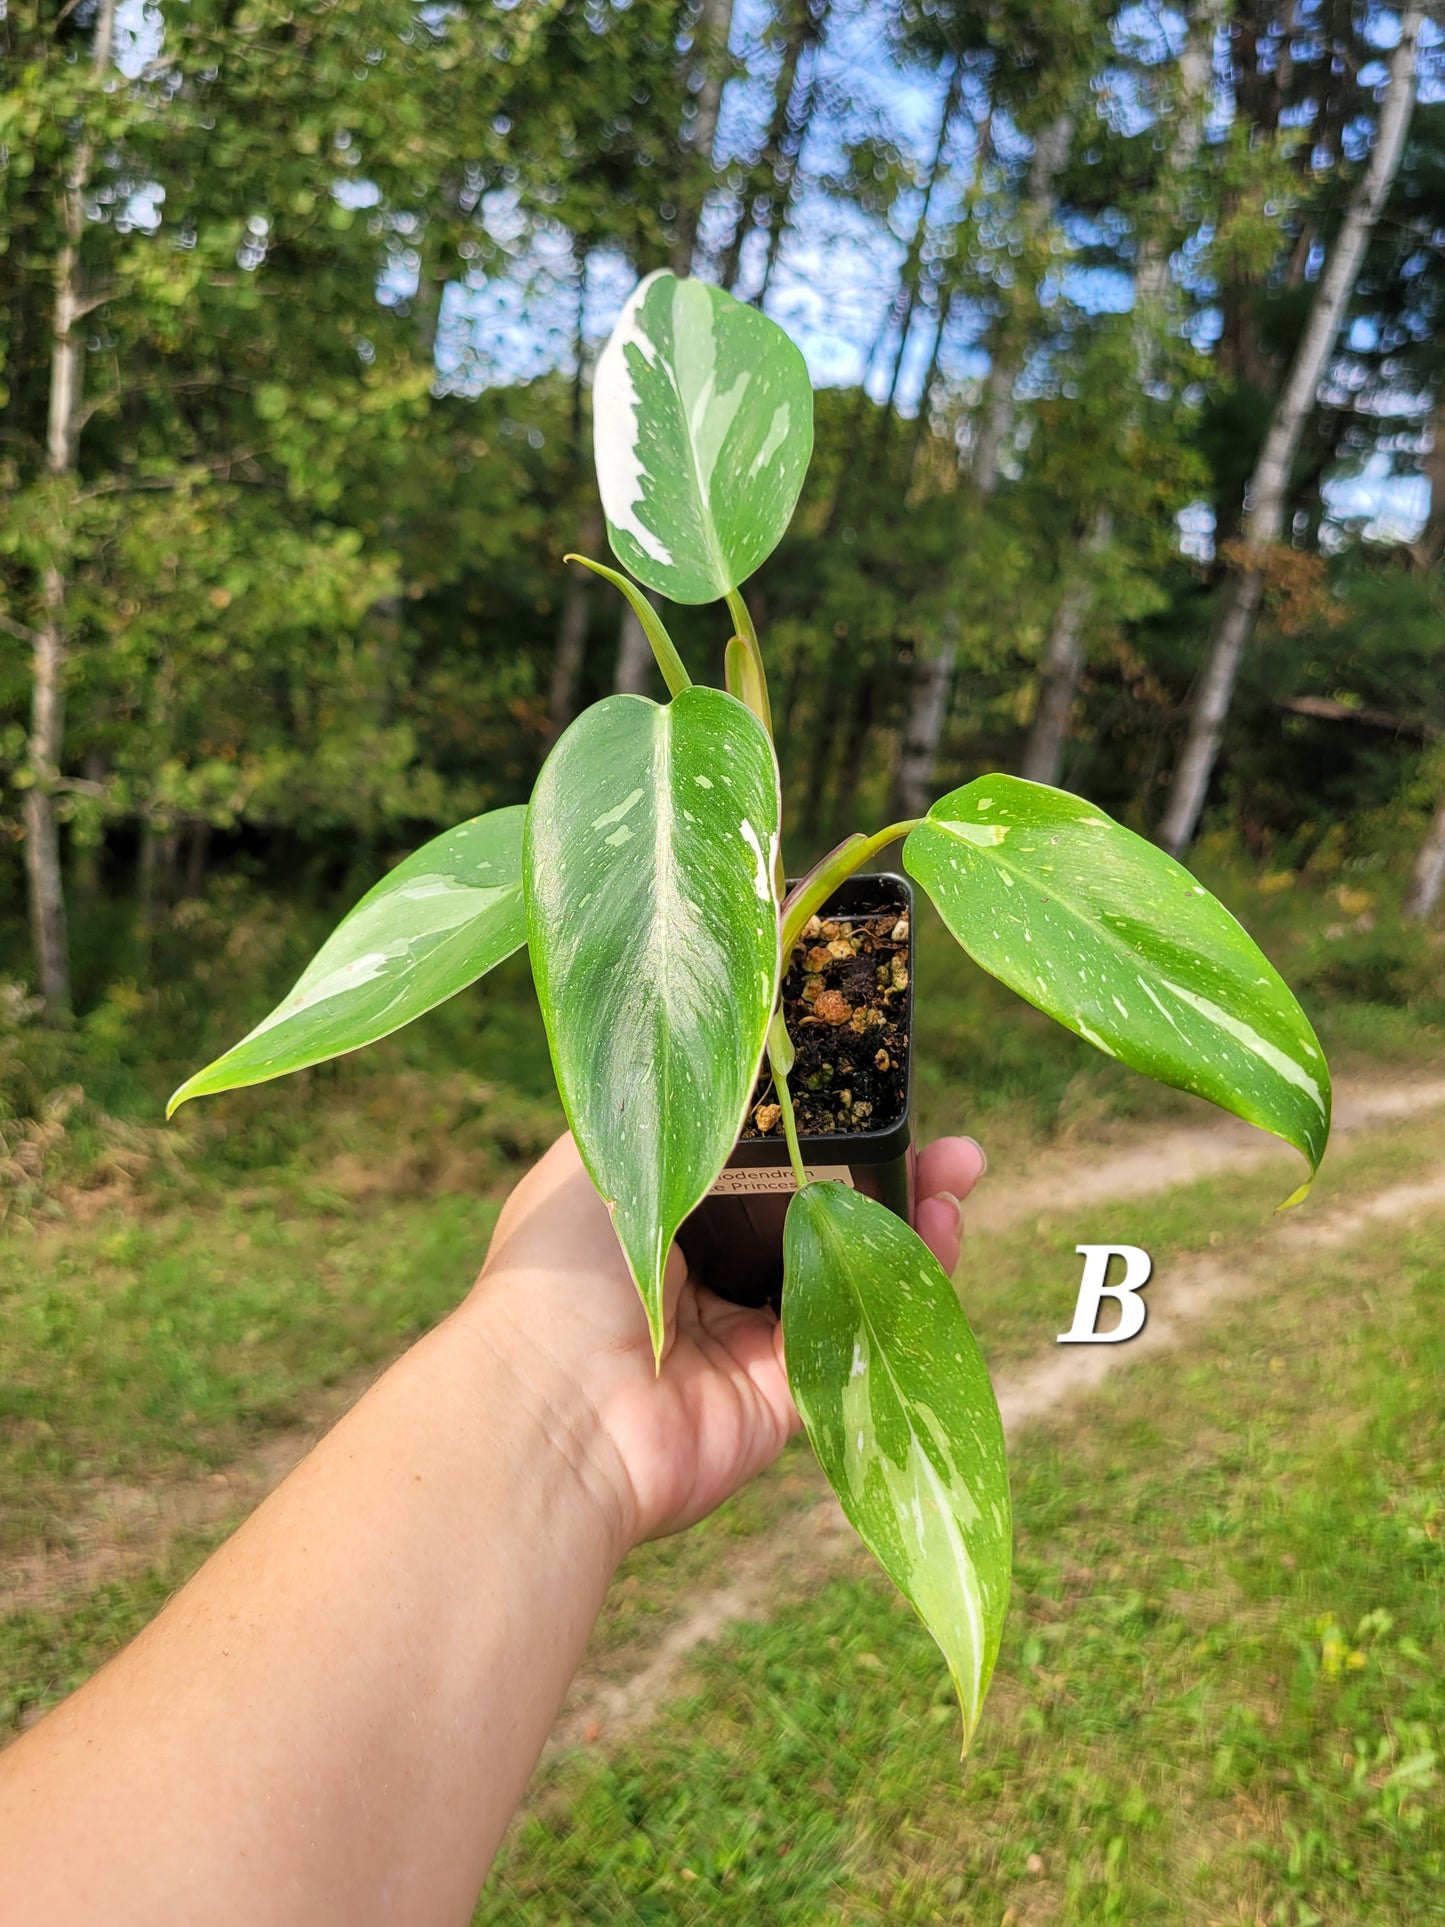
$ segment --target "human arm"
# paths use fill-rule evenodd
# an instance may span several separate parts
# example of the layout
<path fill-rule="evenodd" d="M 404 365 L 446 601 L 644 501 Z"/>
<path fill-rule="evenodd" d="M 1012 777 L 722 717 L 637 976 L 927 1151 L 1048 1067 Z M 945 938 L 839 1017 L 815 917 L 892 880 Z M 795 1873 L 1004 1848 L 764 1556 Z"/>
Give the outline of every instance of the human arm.
<path fill-rule="evenodd" d="M 688 1284 L 675 1253 L 669 1281 L 669 1348 L 656 1378 L 645 1320 L 602 1207 L 566 1138 L 521 1183 L 503 1210 L 481 1278 L 461 1308 L 394 1365 L 136 1641 L 0 1759 L 0 1922 L 107 1923 L 429 1923 L 464 1921 L 583 1652 L 613 1572 L 630 1546 L 699 1520 L 774 1457 L 796 1425 L 772 1317 L 729 1306 Z M 982 1165 L 975 1146 L 949 1139 L 919 1160 L 919 1227 L 948 1267 L 957 1261 L 957 1210 L 934 1193 L 966 1194 Z"/>

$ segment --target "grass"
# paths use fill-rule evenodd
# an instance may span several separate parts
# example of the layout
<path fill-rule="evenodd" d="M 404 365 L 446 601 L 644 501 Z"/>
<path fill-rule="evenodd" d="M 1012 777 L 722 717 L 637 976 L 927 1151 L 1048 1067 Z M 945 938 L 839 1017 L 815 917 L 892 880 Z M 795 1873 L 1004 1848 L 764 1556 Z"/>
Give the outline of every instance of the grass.
<path fill-rule="evenodd" d="M 498 1208 L 495 1201 L 452 1194 L 352 1215 L 266 1200 L 227 1200 L 207 1212 L 186 1208 L 8 1239 L 0 1252 L 0 1483 L 8 1497 L 0 1523 L 0 1554 L 64 1537 L 66 1523 L 99 1481 L 158 1481 L 228 1464 L 264 1434 L 306 1422 L 318 1388 L 384 1362 L 445 1314 L 469 1286 Z"/>
<path fill-rule="evenodd" d="M 1232 1922 L 1401 1924 L 1438 1917 L 1445 1835 L 1436 1757 L 1445 1735 L 1445 1429 L 1438 1398 L 1445 1353 L 1438 1303 L 1445 1281 L 1436 1229 L 1397 1230 L 1346 1256 L 1297 1263 L 1271 1296 L 1198 1333 L 1187 1351 L 1118 1378 L 1075 1417 L 1027 1437 L 1013 1456 L 1018 1543 L 1014 1604 L 991 1703 L 971 1758 L 959 1767 L 957 1713 L 935 1649 L 889 1586 L 856 1559 L 814 1599 L 732 1632 L 697 1657 L 694 1690 L 664 1709 L 643 1737 L 604 1756 L 571 1754 L 544 1776 L 499 1865 L 476 1921 L 491 1924 L 745 1920 L 760 1923 Z"/>
<path fill-rule="evenodd" d="M 971 1760 L 959 1768 L 957 1714 L 936 1650 L 862 1554 L 844 1553 L 826 1582 L 699 1652 L 688 1689 L 631 1743 L 566 1755 L 540 1778 L 477 1917 L 480 1923 L 685 1922 L 1136 1922 L 1401 1923 L 1432 1918 L 1445 1868 L 1445 1822 L 1435 1765 L 1445 1728 L 1445 1423 L 1439 1409 L 1445 1338 L 1436 1310 L 1445 1281 L 1436 1222 L 1373 1233 L 1347 1254 L 1261 1252 L 1260 1291 L 1176 1352 L 1108 1384 L 1072 1417 L 1026 1436 L 1012 1454 L 1018 1538 L 1014 1606 L 991 1702 Z M 597 1642 L 600 1671 L 624 1670 L 701 1589 L 732 1581 L 739 1552 L 820 1490 L 802 1450 L 702 1529 L 637 1554 L 613 1592 Z M 13 1725 L 76 1684 L 142 1624 L 221 1533 L 185 1537 L 154 1570 L 108 1584 L 81 1601 L 0 1621 L 0 1718 Z M 1075 1224 L 1049 1221 L 979 1243 L 969 1304 L 991 1358 L 1039 1348 L 1072 1290 Z M 1117 1211 L 1134 1213 L 1159 1264 L 1222 1239 L 1232 1255 L 1267 1235 L 1279 1171 L 1259 1170 L 1116 1208 L 1077 1235 L 1123 1236 Z M 1345 1200 L 1417 1174 L 1438 1156 L 1438 1133 L 1428 1121 L 1351 1140 L 1332 1163 L 1327 1185 Z M 247 1272 L 294 1279 L 337 1238 L 337 1215 L 251 1239 L 210 1280 L 244 1290 Z M 181 1263 L 199 1227 L 161 1221 L 87 1232 L 114 1245 L 101 1293 Z M 392 1206 L 353 1226 L 333 1282 L 403 1275 L 419 1219 L 390 1225 L 391 1260 L 377 1242 Z M 418 1316 L 414 1299 L 389 1287 L 372 1292 L 369 1317 Z M 290 1352 L 273 1331 L 273 1370 L 303 1375 L 306 1346 Z M 77 1353 L 97 1357 L 80 1324 Z"/>
<path fill-rule="evenodd" d="M 1284 1162 L 1151 1196 L 1044 1217 L 976 1243 L 964 1274 L 968 1308 L 995 1367 L 1039 1351 L 1068 1320 L 1082 1241 L 1140 1242 L 1166 1265 L 1208 1250 L 1257 1267 L 1260 1291 L 1177 1353 L 1103 1390 L 1069 1423 L 1027 1437 L 1013 1456 L 1019 1535 L 1015 1606 L 985 1729 L 960 1773 L 956 1715 L 933 1646 L 861 1555 L 833 1562 L 827 1583 L 782 1590 L 768 1624 L 739 1627 L 699 1656 L 690 1693 L 626 1746 L 566 1757 L 544 1775 L 478 1918 L 483 1921 L 1017 1922 L 1403 1922 L 1431 1918 L 1445 1861 L 1434 1759 L 1445 1723 L 1439 1594 L 1445 1441 L 1433 1408 L 1445 1358 L 1432 1309 L 1444 1281 L 1428 1236 L 1378 1232 L 1348 1256 L 1290 1255 L 1269 1242 Z M 71 1543 L 108 1487 L 194 1479 L 306 1424 L 445 1312 L 470 1282 L 505 1189 L 560 1121 L 534 1005 L 521 963 L 367 1055 L 157 1122 L 165 1090 L 264 1005 L 315 932 L 258 922 L 215 943 L 177 1028 L 178 993 L 112 991 L 69 1042 L 0 1035 L 0 1152 L 12 1198 L 0 1263 L 0 1557 Z M 1132 1125 L 1198 1114 L 1196 1106 L 1105 1061 L 975 972 L 926 922 L 917 1084 L 924 1131 L 972 1129 L 989 1143 L 997 1186 L 1050 1142 L 1087 1150 Z M 1223 891 L 1288 972 L 1320 985 L 1310 1005 L 1337 1068 L 1440 1061 L 1445 1006 L 1428 946 L 1318 935 L 1314 900 L 1236 875 Z M 228 1528 L 219 1521 L 175 1538 L 151 1568 L 0 1620 L 0 1732 L 21 1726 L 125 1643 Z M 703 1529 L 638 1553 L 611 1594 L 593 1657 L 601 1673 L 629 1671 L 698 1592 L 731 1580 L 742 1555 L 822 1490 L 807 1453 L 797 1448 Z M 1380 1189 L 1438 1157 L 1438 1121 L 1376 1130 L 1334 1150 L 1316 1189 L 1321 1205 Z"/>

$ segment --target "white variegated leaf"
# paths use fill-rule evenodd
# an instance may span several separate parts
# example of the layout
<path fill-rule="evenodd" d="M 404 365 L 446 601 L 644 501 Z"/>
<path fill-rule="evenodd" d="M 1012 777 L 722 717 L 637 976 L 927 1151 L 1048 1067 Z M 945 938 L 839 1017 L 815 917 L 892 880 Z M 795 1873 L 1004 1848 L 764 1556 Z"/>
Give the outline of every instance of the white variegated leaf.
<path fill-rule="evenodd" d="M 280 1004 L 245 1038 L 181 1086 L 169 1101 L 168 1115 L 189 1098 L 257 1084 L 353 1050 L 384 1037 L 459 992 L 520 947 L 526 937 L 521 874 L 524 807 L 515 805 L 463 823 L 435 838 L 391 871 L 344 919 Z"/>
<path fill-rule="evenodd" d="M 1297 1146 L 1316 1171 L 1330 1134 L 1331 1086 L 1326 1060 L 1311 1026 L 1287 986 L 1237 920 L 1182 865 L 1072 793 L 1002 775 L 979 778 L 938 801 L 904 843 L 904 867 L 924 886 L 952 933 L 981 966 L 1096 1047 L 1167 1084 L 1194 1092 Z"/>
<path fill-rule="evenodd" d="M 786 1222 L 782 1314 L 789 1385 L 819 1460 L 855 1530 L 920 1615 L 945 1655 L 960 1702 L 967 1744 L 973 1735 L 996 1658 L 1007 1604 L 1011 1563 L 1011 1515 L 1002 1427 L 988 1373 L 952 1285 L 923 1240 L 887 1208 L 839 1182 L 805 1186 L 791 1201 Z"/>
<path fill-rule="evenodd" d="M 773 878 L 779 826 L 778 770 L 769 738 L 747 707 L 721 691 L 694 685 L 663 706 L 630 694 L 611 697 L 585 711 L 559 739 L 540 775 L 529 811 L 524 865 L 531 960 L 561 1096 L 583 1159 L 609 1209 L 661 1351 L 664 1265 L 677 1228 L 710 1187 L 734 1146 L 758 1069 L 778 985 L 780 936 Z"/>
<path fill-rule="evenodd" d="M 775 322 L 717 288 L 660 271 L 644 280 L 629 299 L 597 364 L 593 402 L 595 455 L 599 486 L 613 552 L 638 579 L 678 603 L 697 604 L 719 599 L 746 579 L 777 545 L 791 518 L 812 451 L 812 390 L 803 357 Z"/>

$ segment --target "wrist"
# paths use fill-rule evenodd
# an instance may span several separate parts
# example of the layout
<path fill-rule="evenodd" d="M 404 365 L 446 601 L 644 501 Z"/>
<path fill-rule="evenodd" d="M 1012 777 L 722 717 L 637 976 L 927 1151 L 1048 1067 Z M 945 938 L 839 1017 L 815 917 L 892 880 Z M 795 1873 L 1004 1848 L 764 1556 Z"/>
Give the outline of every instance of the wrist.
<path fill-rule="evenodd" d="M 601 1537 L 606 1556 L 614 1569 L 642 1537 L 635 1489 L 620 1452 L 580 1369 L 546 1334 L 533 1332 L 508 1304 L 529 1302 L 525 1279 L 508 1278 L 506 1284 L 485 1274 L 453 1316 L 492 1395 L 515 1408 L 539 1464 L 550 1464 L 562 1486 L 570 1491 Z"/>

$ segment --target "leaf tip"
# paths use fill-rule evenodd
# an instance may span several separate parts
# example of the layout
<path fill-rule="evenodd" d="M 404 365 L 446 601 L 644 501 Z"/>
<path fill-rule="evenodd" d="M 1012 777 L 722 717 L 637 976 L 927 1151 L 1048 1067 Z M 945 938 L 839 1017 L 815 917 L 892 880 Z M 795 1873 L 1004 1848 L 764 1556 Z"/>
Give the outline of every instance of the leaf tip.
<path fill-rule="evenodd" d="M 1279 1212 L 1291 1209 L 1304 1202 L 1311 1190 L 1317 1171 L 1317 1166 L 1292 1193 L 1275 1208 Z"/>

